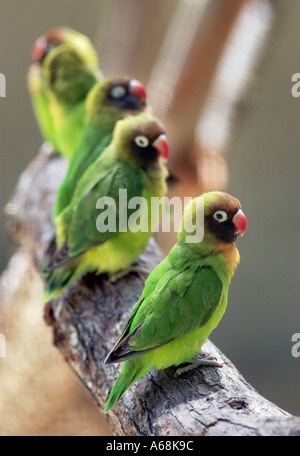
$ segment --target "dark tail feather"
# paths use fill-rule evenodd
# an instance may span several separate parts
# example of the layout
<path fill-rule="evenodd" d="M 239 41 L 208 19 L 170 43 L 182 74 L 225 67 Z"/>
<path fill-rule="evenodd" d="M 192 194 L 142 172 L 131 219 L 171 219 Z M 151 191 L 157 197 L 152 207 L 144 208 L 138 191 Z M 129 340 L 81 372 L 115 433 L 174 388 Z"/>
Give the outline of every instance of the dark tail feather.
<path fill-rule="evenodd" d="M 57 269 L 50 273 L 43 275 L 46 283 L 44 297 L 44 302 L 47 302 L 52 299 L 59 296 L 72 282 L 74 273 L 77 267 L 73 265 L 69 267 Z"/>
<path fill-rule="evenodd" d="M 41 268 L 41 275 L 42 279 L 46 279 L 49 271 L 47 273 L 48 268 L 52 258 L 55 253 L 56 249 L 56 238 L 54 235 L 53 237 L 49 243 L 45 252 L 45 259 L 43 264 Z"/>
<path fill-rule="evenodd" d="M 56 269 L 61 267 L 70 262 L 72 259 L 68 257 L 69 247 L 66 240 L 66 242 L 63 247 L 50 258 L 46 261 L 42 269 L 42 272 L 46 274 L 50 273 Z"/>

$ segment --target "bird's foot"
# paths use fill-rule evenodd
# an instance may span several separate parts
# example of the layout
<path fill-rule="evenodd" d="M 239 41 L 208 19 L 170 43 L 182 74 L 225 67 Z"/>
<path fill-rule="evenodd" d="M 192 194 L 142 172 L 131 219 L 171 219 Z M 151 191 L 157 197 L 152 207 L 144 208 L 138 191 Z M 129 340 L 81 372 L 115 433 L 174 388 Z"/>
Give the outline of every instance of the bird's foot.
<path fill-rule="evenodd" d="M 201 356 L 199 353 L 199 355 L 195 355 L 188 363 L 185 363 L 181 365 L 182 367 L 179 366 L 175 373 L 175 378 L 177 378 L 183 374 L 183 373 L 188 372 L 200 366 L 211 366 L 220 368 L 223 367 L 223 364 L 218 362 L 216 358 L 208 355 Z"/>
<path fill-rule="evenodd" d="M 112 283 L 114 283 L 126 276 L 132 272 L 138 273 L 139 274 L 148 276 L 150 272 L 150 271 L 145 269 L 140 266 L 134 266 L 134 265 L 124 269 L 124 270 L 109 277 L 109 281 Z"/>

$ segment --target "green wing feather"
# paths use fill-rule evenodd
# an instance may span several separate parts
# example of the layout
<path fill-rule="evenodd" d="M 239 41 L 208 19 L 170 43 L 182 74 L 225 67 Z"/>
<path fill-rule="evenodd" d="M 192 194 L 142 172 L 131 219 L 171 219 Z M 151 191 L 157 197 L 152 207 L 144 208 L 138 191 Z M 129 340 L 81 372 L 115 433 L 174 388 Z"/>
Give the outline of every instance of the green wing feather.
<path fill-rule="evenodd" d="M 63 212 L 59 218 L 59 224 L 65 225 L 63 229 L 67 234 L 66 242 L 62 249 L 57 253 L 47 267 L 48 271 L 54 268 L 60 267 L 69 262 L 79 255 L 92 248 L 101 245 L 113 236 L 117 234 L 120 216 L 123 216 L 120 211 L 128 209 L 123 207 L 119 208 L 119 189 L 127 189 L 127 194 L 128 200 L 136 196 L 142 196 L 142 176 L 138 167 L 124 163 L 120 163 L 119 165 L 107 172 L 102 168 L 102 175 L 97 174 L 96 169 L 89 169 L 82 178 L 75 193 L 75 201 Z M 105 231 L 101 232 L 97 229 L 96 220 L 99 213 L 97 210 L 97 204 L 98 198 L 105 198 L 109 197 L 115 201 L 116 215 L 116 232 Z M 131 213 L 129 209 L 127 215 L 127 220 Z"/>
<path fill-rule="evenodd" d="M 144 292 L 131 314 L 123 329 L 122 336 L 108 357 L 107 362 L 118 362 L 134 358 L 168 343 L 205 325 L 220 304 L 223 288 L 222 282 L 212 268 L 206 265 L 198 265 L 196 270 L 192 267 L 186 267 L 180 272 L 174 269 L 165 272 L 167 259 L 165 259 L 153 272 L 150 276 L 150 284 L 146 285 Z M 153 291 L 153 283 L 157 284 Z"/>
<path fill-rule="evenodd" d="M 71 162 L 65 179 L 58 191 L 54 209 L 54 217 L 57 217 L 72 201 L 77 184 L 84 173 L 96 160 L 110 143 L 112 138 L 112 134 L 108 134 L 103 137 L 99 143 L 99 134 L 95 134 L 94 127 L 87 127 L 79 144 L 74 151 L 73 157 Z"/>

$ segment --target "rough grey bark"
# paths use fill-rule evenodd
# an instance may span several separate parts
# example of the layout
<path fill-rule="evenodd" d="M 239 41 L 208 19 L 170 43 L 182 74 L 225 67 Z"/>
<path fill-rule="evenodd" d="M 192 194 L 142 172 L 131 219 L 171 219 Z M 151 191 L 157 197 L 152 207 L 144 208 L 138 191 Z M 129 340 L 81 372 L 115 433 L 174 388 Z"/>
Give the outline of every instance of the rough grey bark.
<path fill-rule="evenodd" d="M 208 353 L 224 364 L 222 368 L 200 367 L 175 378 L 175 367 L 162 371 L 152 371 L 129 389 L 107 416 L 115 435 L 172 436 L 227 435 L 300 435 L 300 419 L 282 410 L 258 394 L 245 380 L 232 364 L 211 342 L 207 341 L 203 348 L 204 352 Z M 73 284 L 65 294 L 45 306 L 45 320 L 53 329 L 54 343 L 59 349 L 67 362 L 94 399 L 101 411 L 121 367 L 117 365 L 104 365 L 103 361 L 119 336 L 122 325 L 128 314 L 129 310 L 139 297 L 147 277 L 132 273 L 113 284 L 104 276 L 96 277 L 90 274 Z M 66 167 L 63 159 L 53 154 L 44 145 L 40 154 L 22 175 L 12 198 L 6 209 L 8 230 L 13 240 L 29 251 L 37 267 L 41 266 L 45 252 L 52 237 L 51 209 L 57 188 L 63 178 Z M 146 251 L 137 261 L 150 271 L 161 261 L 162 255 L 152 239 Z"/>

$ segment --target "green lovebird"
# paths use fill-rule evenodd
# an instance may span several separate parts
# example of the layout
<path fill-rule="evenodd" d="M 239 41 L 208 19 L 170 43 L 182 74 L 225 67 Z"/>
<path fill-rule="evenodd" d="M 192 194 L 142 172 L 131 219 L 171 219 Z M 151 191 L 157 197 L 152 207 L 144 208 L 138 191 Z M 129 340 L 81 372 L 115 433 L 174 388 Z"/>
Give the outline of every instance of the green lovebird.
<path fill-rule="evenodd" d="M 191 361 L 196 354 L 200 352 L 201 347 L 211 332 L 218 324 L 226 310 L 229 283 L 239 262 L 239 254 L 235 244 L 238 233 L 245 234 L 247 221 L 238 200 L 225 193 L 219 192 L 210 192 L 192 200 L 186 207 L 177 242 L 168 255 L 148 277 L 142 294 L 124 326 L 121 337 L 106 359 L 105 364 L 124 362 L 122 370 L 110 394 L 105 409 L 105 414 L 114 406 L 122 395 L 129 387 L 152 369 L 162 369 Z M 190 241 L 190 232 L 201 225 L 204 229 L 204 234 Z"/>
<path fill-rule="evenodd" d="M 163 197 L 167 191 L 166 181 L 168 174 L 165 164 L 169 154 L 169 150 L 164 128 L 158 120 L 146 113 L 130 116 L 117 122 L 111 143 L 100 156 L 86 171 L 77 184 L 72 202 L 56 219 L 56 240 L 57 250 L 52 257 L 46 260 L 41 276 L 46 280 L 45 300 L 58 297 L 74 280 L 89 272 L 98 274 L 105 273 L 113 275 L 130 267 L 146 247 L 160 215 L 151 213 L 150 197 Z M 139 222 L 144 225 L 139 230 Z M 98 211 L 107 207 L 106 211 Z M 135 197 L 141 197 L 137 202 Z M 125 198 L 121 191 L 126 193 Z"/>
<path fill-rule="evenodd" d="M 54 208 L 54 219 L 59 215 L 64 208 L 71 202 L 76 185 L 80 178 L 88 168 L 100 155 L 110 143 L 112 139 L 112 135 L 116 122 L 126 116 L 141 113 L 147 109 L 146 98 L 146 90 L 143 84 L 129 77 L 125 76 L 116 78 L 107 78 L 98 83 L 91 91 L 87 99 L 87 113 L 86 122 L 82 136 L 73 154 L 66 177 L 58 192 Z"/>
<path fill-rule="evenodd" d="M 29 69 L 28 78 L 28 86 L 36 119 L 44 140 L 52 144 L 56 151 L 64 156 L 69 160 L 80 137 L 83 129 L 85 117 L 85 102 L 87 95 L 93 86 L 102 78 L 99 67 L 97 54 L 89 39 L 80 33 L 67 27 L 61 27 L 52 30 L 41 36 L 34 44 L 32 54 L 34 62 Z"/>

